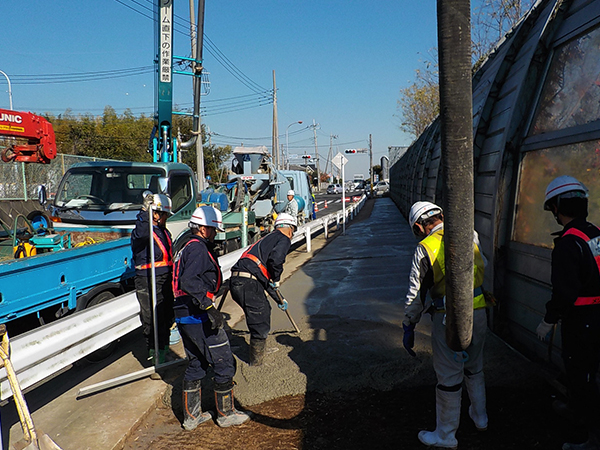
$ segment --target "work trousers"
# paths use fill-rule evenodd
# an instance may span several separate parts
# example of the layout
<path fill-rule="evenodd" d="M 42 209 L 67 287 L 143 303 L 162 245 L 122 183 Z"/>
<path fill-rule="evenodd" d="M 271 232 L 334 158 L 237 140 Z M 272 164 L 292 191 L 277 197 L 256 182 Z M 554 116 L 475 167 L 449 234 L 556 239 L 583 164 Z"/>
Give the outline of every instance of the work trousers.
<path fill-rule="evenodd" d="M 471 344 L 465 351 L 466 354 L 454 352 L 446 343 L 446 327 L 443 313 L 434 313 L 433 317 L 432 336 L 433 364 L 439 385 L 446 387 L 456 387 L 462 384 L 465 373 L 470 374 L 476 374 L 483 371 L 483 351 L 487 329 L 487 321 L 485 308 L 481 308 L 473 311 L 473 328 Z"/>
<path fill-rule="evenodd" d="M 238 277 L 232 277 L 230 281 L 230 290 L 232 297 L 237 304 L 243 309 L 251 338 L 258 339 L 266 339 L 269 333 L 271 325 L 271 306 L 266 296 L 264 288 L 257 280 L 248 278 Z"/>
<path fill-rule="evenodd" d="M 570 315 L 563 319 L 561 328 L 562 338 L 562 353 L 567 379 L 567 385 L 570 397 L 570 402 L 576 413 L 583 422 L 591 426 L 600 427 L 600 396 L 598 384 L 596 380 L 600 362 L 600 311 L 593 307 L 582 306 L 574 308 Z"/>
<path fill-rule="evenodd" d="M 215 374 L 214 379 L 215 383 L 219 385 L 227 383 L 231 383 L 235 374 L 235 364 L 228 337 L 224 329 L 212 330 L 210 320 L 205 322 L 188 324 L 184 323 L 178 323 L 178 328 L 181 335 L 185 351 L 189 361 L 187 368 L 184 375 L 184 381 L 195 381 L 205 378 L 208 367 L 212 366 Z"/>
<path fill-rule="evenodd" d="M 173 323 L 173 303 L 174 299 L 172 287 L 172 276 L 170 272 L 164 274 L 156 275 L 156 311 L 159 349 L 163 349 L 169 345 L 170 329 Z M 140 305 L 140 313 L 142 324 L 142 329 L 146 342 L 147 348 L 152 350 L 155 346 L 154 339 L 153 312 L 151 294 L 151 276 L 144 276 L 136 275 L 134 280 L 137 298 Z"/>

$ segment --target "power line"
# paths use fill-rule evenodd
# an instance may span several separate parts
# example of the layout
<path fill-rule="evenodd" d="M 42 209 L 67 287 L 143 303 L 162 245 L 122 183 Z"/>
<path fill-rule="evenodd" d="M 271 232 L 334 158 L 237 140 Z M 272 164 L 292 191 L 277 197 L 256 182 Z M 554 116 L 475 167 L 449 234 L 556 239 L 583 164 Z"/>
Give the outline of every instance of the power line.
<path fill-rule="evenodd" d="M 248 88 L 256 93 L 263 94 L 270 92 L 272 96 L 272 91 L 260 86 L 247 76 L 225 56 L 208 36 L 204 34 L 206 50 L 235 78 Z M 154 10 L 142 4 L 135 0 L 129 0 L 144 9 L 153 13 L 152 17 L 144 12 L 124 3 L 122 0 L 114 0 L 139 14 L 150 19 L 156 23 L 156 18 L 154 15 Z M 173 20 L 176 26 L 183 27 L 185 31 L 177 29 L 173 31 L 189 37 L 190 21 L 177 15 L 173 16 L 180 21 Z M 151 0 L 146 0 L 147 3 L 153 4 Z M 197 25 L 196 32 L 197 34 Z"/>

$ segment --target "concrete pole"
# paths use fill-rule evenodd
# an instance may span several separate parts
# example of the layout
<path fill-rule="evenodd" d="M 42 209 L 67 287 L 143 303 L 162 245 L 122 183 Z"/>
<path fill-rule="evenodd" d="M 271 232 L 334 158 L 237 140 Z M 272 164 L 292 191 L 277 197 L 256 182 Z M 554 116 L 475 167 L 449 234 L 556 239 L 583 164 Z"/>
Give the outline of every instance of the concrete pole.
<path fill-rule="evenodd" d="M 373 168 L 373 162 L 372 141 L 372 136 L 370 133 L 369 138 L 369 147 L 370 167 L 370 180 L 371 188 L 370 186 L 371 196 L 373 192 L 374 179 Z"/>
<path fill-rule="evenodd" d="M 446 341 L 451 349 L 458 352 L 466 349 L 471 343 L 473 324 L 473 308 L 474 246 L 473 242 L 474 224 L 472 91 L 470 17 L 470 0 L 438 0 L 438 41 L 440 72 L 440 102 L 441 136 L 445 228 L 444 237 L 446 312 Z"/>
<path fill-rule="evenodd" d="M 273 70 L 273 125 L 272 146 L 272 150 L 273 162 L 275 166 L 279 171 L 280 167 L 279 146 L 278 137 L 278 128 L 277 105 L 277 96 L 276 81 L 275 70 Z"/>
<path fill-rule="evenodd" d="M 316 125 L 314 118 L 313 121 L 313 131 L 314 135 L 315 151 L 315 158 L 317 178 L 317 186 L 316 191 L 319 192 L 320 190 L 320 176 L 319 159 L 318 148 L 316 132 L 317 124 Z"/>

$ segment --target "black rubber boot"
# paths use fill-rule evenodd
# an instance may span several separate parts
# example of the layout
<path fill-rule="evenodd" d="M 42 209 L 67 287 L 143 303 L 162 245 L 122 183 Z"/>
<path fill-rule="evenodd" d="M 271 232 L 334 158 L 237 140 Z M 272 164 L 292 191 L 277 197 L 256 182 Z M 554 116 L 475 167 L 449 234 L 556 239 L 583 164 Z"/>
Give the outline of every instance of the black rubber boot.
<path fill-rule="evenodd" d="M 233 382 L 222 384 L 223 385 L 215 384 L 215 397 L 217 412 L 217 424 L 221 427 L 229 427 L 243 424 L 250 419 L 250 413 L 248 413 L 236 410 L 234 405 L 233 386 Z"/>
<path fill-rule="evenodd" d="M 201 380 L 195 380 L 191 381 L 183 380 L 183 406 L 184 418 L 183 427 L 187 430 L 193 430 L 199 425 L 213 418 L 209 412 L 202 412 L 201 405 Z"/>
<path fill-rule="evenodd" d="M 263 364 L 266 344 L 266 340 L 260 339 L 250 338 L 250 351 L 249 366 L 258 366 Z"/>

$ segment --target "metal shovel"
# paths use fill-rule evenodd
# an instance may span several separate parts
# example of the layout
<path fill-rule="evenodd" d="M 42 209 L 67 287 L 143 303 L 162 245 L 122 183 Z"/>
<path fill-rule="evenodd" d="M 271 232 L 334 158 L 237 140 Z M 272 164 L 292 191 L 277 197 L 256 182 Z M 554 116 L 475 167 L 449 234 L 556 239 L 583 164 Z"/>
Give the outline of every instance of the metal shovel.
<path fill-rule="evenodd" d="M 6 327 L 3 323 L 0 327 L 0 335 L 2 335 L 2 340 L 0 344 L 0 357 L 6 370 L 7 376 L 13 395 L 19 416 L 25 439 L 29 443 L 24 447 L 18 446 L 24 450 L 62 450 L 50 437 L 45 434 L 38 436 L 17 378 L 16 373 L 10 360 L 9 351 L 9 339 L 6 331 Z"/>

